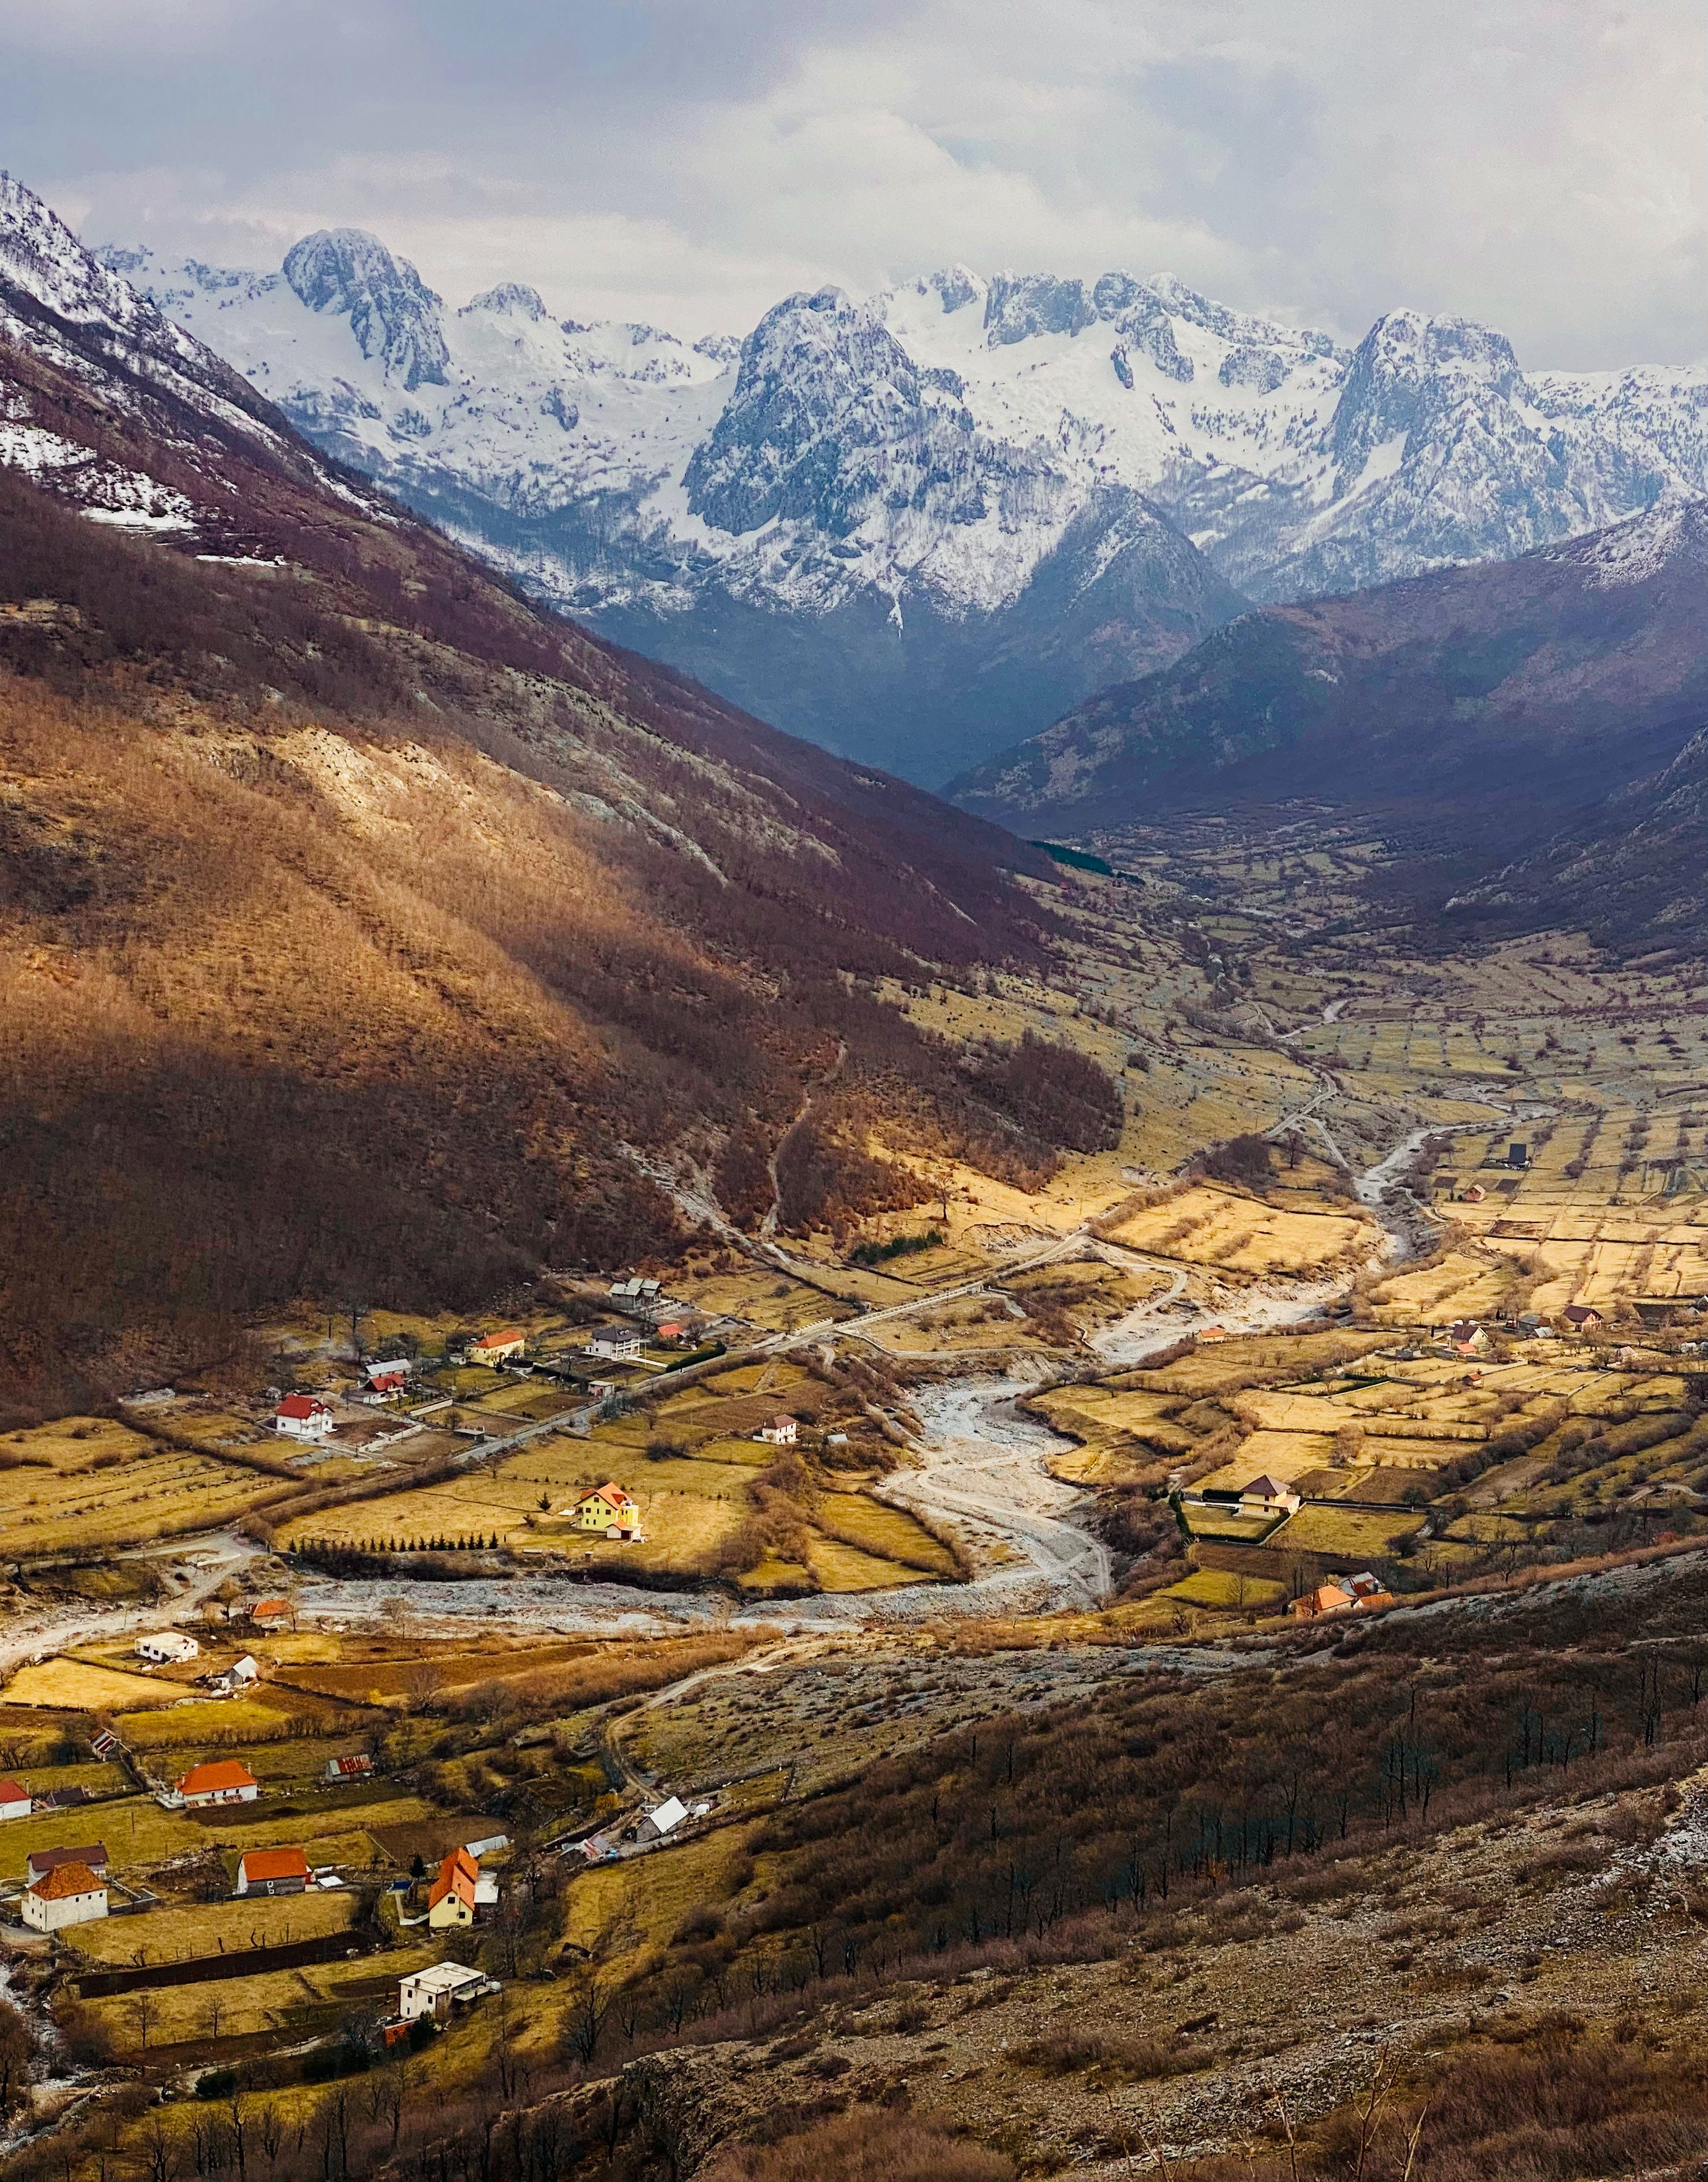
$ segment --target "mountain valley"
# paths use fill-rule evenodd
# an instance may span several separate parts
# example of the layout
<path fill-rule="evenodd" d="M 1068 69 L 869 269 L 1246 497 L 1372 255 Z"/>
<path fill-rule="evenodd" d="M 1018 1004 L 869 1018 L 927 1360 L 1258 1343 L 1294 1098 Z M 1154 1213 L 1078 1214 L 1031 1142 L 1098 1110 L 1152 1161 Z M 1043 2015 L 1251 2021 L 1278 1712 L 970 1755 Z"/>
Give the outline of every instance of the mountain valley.
<path fill-rule="evenodd" d="M 1173 282 L 939 274 L 859 303 L 829 289 L 779 303 L 744 342 L 561 323 L 509 282 L 454 313 L 369 235 L 311 235 L 268 275 L 87 251 L 37 197 L 0 178 L 0 1758 L 1 2182 L 1023 2182 L 1060 2174 L 1199 2182 L 1691 2182 L 1708 2153 L 1700 2050 L 1708 2010 L 1708 978 L 1702 927 L 1707 546 L 1700 373 L 1525 374 L 1486 329 L 1394 313 L 1357 349 L 1221 308 Z"/>

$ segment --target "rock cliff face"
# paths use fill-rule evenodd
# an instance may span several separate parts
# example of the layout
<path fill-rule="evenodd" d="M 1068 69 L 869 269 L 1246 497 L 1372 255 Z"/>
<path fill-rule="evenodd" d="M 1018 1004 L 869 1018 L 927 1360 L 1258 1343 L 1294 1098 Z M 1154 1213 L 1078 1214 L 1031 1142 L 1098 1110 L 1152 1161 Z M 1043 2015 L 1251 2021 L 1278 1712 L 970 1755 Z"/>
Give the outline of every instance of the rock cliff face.
<path fill-rule="evenodd" d="M 1500 335 L 1461 319 L 1390 313 L 1356 346 L 1225 307 L 1173 280 L 941 271 L 860 302 L 830 288 L 781 301 L 746 340 L 684 341 L 648 326 L 555 320 L 534 290 L 504 283 L 453 312 L 373 236 L 338 230 L 299 241 L 280 274 L 230 273 L 125 251 L 105 258 L 238 368 L 317 444 L 374 476 L 546 600 L 690 671 L 782 725 L 933 782 L 1039 728 L 1108 683 L 1161 668 L 1249 602 L 1320 596 L 1476 561 L 1511 558 L 1641 512 L 1666 490 L 1708 491 L 1708 371 L 1527 374 Z"/>

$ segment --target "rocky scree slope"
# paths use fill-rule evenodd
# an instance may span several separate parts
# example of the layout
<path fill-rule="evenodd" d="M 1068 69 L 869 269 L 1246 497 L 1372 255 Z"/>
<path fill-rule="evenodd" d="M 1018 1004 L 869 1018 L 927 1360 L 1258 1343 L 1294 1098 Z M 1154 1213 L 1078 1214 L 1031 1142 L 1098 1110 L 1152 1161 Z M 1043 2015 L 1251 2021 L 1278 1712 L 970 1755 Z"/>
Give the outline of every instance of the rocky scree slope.
<path fill-rule="evenodd" d="M 779 734 L 660 669 L 543 615 L 437 534 L 358 487 L 220 363 L 88 258 L 40 203 L 8 185 L 0 272 L 0 1120 L 8 1159 L 0 1308 L 11 1328 L 0 1401 L 64 1406 L 230 1348 L 244 1318 L 305 1293 L 458 1309 L 546 1265 L 621 1265 L 679 1247 L 681 1221 L 642 1168 L 683 1163 L 744 1218 L 769 1208 L 766 1156 L 842 1048 L 847 1055 L 785 1221 L 835 1222 L 919 1187 L 869 1147 L 885 1129 L 1019 1175 L 1050 1170 L 1051 1049 L 1021 1072 L 919 1033 L 874 996 L 877 980 L 1045 959 L 1049 864 L 1020 843 L 909 788 Z"/>
<path fill-rule="evenodd" d="M 374 477 L 547 598 L 798 732 L 934 784 L 1112 682 L 1159 667 L 1250 600 L 1315 596 L 1536 549 L 1643 511 L 1666 490 L 1708 490 L 1708 370 L 1641 368 L 1618 374 L 1525 373 L 1500 334 L 1464 320 L 1392 312 L 1356 347 L 1221 306 L 1171 279 L 939 273 L 857 302 L 831 288 L 779 302 L 746 340 L 683 341 L 650 327 L 557 319 L 534 290 L 507 282 L 453 312 L 371 235 L 336 230 L 303 239 L 277 273 L 236 273 L 125 250 L 103 255 L 276 401 L 312 440 Z"/>
<path fill-rule="evenodd" d="M 1482 811 L 1507 845 L 1575 806 L 1594 802 L 1673 757 L 1708 704 L 1708 665 L 1700 639 L 1708 594 L 1708 500 L 1667 498 L 1651 512 L 1597 534 L 1505 562 L 1451 570 L 1328 601 L 1266 608 L 1228 624 L 1166 671 L 1103 692 L 1023 745 L 957 781 L 950 792 L 969 808 L 1031 831 L 1117 827 L 1154 809 L 1306 794 L 1373 807 L 1409 803 L 1455 809 L 1473 834 Z"/>

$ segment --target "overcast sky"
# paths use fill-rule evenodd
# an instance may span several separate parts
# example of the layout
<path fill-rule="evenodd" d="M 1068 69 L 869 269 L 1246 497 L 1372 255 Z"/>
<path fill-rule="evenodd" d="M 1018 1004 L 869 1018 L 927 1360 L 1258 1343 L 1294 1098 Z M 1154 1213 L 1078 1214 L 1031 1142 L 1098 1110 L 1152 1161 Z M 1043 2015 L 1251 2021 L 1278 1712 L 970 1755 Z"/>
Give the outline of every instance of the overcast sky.
<path fill-rule="evenodd" d="M 1357 336 L 1382 309 L 1403 304 L 1483 318 L 1510 334 L 1523 363 L 1587 368 L 1708 356 L 1704 172 L 1708 99 L 1708 0 L 0 0 L 0 158 L 92 241 L 140 241 L 221 263 L 274 267 L 295 238 L 318 225 L 363 225 L 410 258 L 452 303 L 505 277 L 533 282 L 557 312 L 740 332 L 782 294 L 831 280 L 858 292 L 957 258 L 979 269 L 1174 271 L 1219 298 Z"/>

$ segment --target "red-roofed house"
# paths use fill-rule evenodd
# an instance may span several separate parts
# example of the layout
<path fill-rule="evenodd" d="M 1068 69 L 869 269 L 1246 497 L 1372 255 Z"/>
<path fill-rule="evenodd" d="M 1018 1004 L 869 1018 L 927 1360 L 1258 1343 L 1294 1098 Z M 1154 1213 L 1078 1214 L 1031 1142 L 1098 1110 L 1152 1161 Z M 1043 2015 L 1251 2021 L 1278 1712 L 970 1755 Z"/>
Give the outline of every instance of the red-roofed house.
<path fill-rule="evenodd" d="M 428 1919 L 430 1929 L 440 1930 L 473 1924 L 480 1874 L 476 1861 L 465 1847 L 451 1852 L 443 1860 L 429 1894 Z"/>
<path fill-rule="evenodd" d="M 47 1932 L 108 1915 L 107 1886 L 87 1865 L 73 1861 L 60 1864 L 26 1888 L 22 1899 L 22 1920 L 34 1929 Z"/>
<path fill-rule="evenodd" d="M 310 1875 L 304 1853 L 299 1847 L 251 1849 L 240 1857 L 236 1891 L 238 1897 L 254 1894 L 277 1895 L 299 1893 L 307 1890 Z"/>
<path fill-rule="evenodd" d="M 0 1821 L 30 1816 L 33 1807 L 33 1799 L 27 1789 L 14 1780 L 8 1779 L 0 1779 Z"/>
<path fill-rule="evenodd" d="M 280 1403 L 273 1421 L 274 1432 L 308 1442 L 318 1441 L 331 1434 L 335 1421 L 330 1407 L 317 1398 L 302 1394 L 286 1395 Z"/>
<path fill-rule="evenodd" d="M 260 1790 L 256 1778 L 237 1760 L 220 1760 L 195 1765 L 176 1784 L 186 1806 L 197 1808 L 257 1800 Z"/>
<path fill-rule="evenodd" d="M 293 1619 L 295 1611 L 293 1603 L 288 1598 L 275 1598 L 257 1600 L 247 1609 L 247 1618 L 252 1625 L 263 1628 L 283 1626 Z"/>
<path fill-rule="evenodd" d="M 779 1414 L 771 1418 L 762 1426 L 755 1436 L 759 1441 L 775 1445 L 795 1445 L 798 1439 L 798 1421 L 793 1415 Z"/>
<path fill-rule="evenodd" d="M 328 1762 L 325 1776 L 329 1782 L 336 1784 L 369 1778 L 374 1772 L 374 1759 L 368 1753 L 354 1753 L 335 1757 Z"/>

